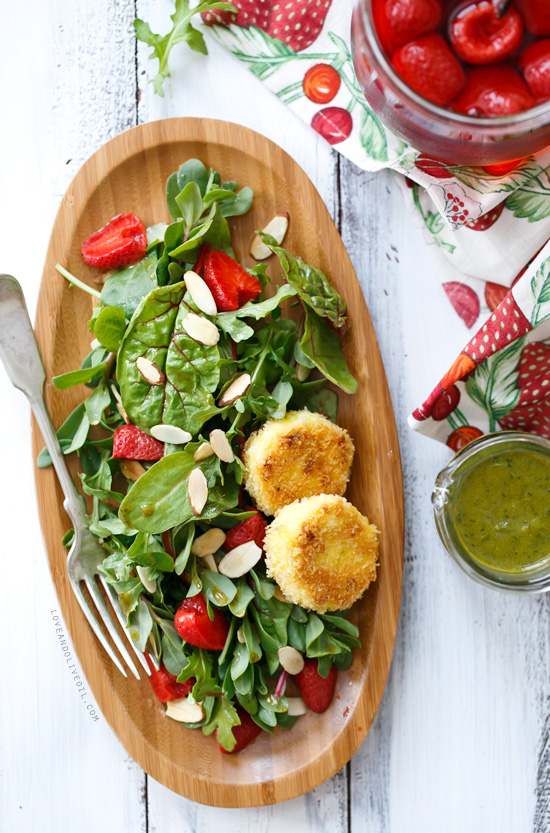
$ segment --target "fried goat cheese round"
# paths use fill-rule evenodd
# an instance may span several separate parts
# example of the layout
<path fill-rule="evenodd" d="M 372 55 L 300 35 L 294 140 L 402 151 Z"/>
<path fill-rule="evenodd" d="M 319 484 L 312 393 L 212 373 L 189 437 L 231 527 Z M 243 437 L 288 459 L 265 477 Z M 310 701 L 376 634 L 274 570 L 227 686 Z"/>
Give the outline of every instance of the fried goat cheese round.
<path fill-rule="evenodd" d="M 347 431 L 320 414 L 304 410 L 288 412 L 283 419 L 267 421 L 260 430 L 250 436 L 244 448 L 243 457 L 245 468 L 245 487 L 255 502 L 259 510 L 268 515 L 274 515 L 278 510 L 300 498 L 316 495 L 321 493 L 343 495 L 348 483 L 354 452 L 354 445 Z"/>
<path fill-rule="evenodd" d="M 281 509 L 268 528 L 264 541 L 267 572 L 277 582 L 287 600 L 318 613 L 347 609 L 356 601 L 376 578 L 378 551 L 378 529 L 350 503 L 344 497 L 333 495 L 318 495 L 297 501 Z"/>

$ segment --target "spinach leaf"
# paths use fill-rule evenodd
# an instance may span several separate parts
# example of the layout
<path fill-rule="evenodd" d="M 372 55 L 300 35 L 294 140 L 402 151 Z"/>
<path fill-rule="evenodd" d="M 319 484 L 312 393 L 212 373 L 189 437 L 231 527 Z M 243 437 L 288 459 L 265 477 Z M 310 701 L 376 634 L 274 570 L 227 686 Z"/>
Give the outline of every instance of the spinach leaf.
<path fill-rule="evenodd" d="M 357 389 L 357 382 L 350 371 L 342 351 L 340 337 L 331 328 L 328 323 L 306 307 L 305 312 L 305 327 L 304 334 L 300 342 L 300 346 L 304 354 L 309 358 L 328 380 L 334 383 L 347 393 L 355 393 Z"/>
<path fill-rule="evenodd" d="M 176 220 L 182 216 L 177 202 L 177 198 L 188 184 L 192 182 L 196 183 L 202 196 L 204 196 L 209 178 L 207 169 L 201 161 L 193 158 L 183 163 L 178 170 L 169 177 L 166 183 L 166 200 L 168 209 L 173 220 Z"/>
<path fill-rule="evenodd" d="M 139 305 L 129 325 L 119 351 L 117 365 L 117 375 L 124 407 L 130 420 L 147 432 L 155 425 L 162 423 L 177 426 L 195 434 L 207 419 L 219 412 L 212 395 L 218 385 L 220 376 L 218 347 L 203 345 L 191 338 L 183 328 L 182 323 L 191 309 L 184 299 L 185 284 L 156 288 Z M 149 385 L 139 373 L 136 362 L 140 356 L 150 359 L 163 373 L 166 381 L 161 385 Z"/>
<path fill-rule="evenodd" d="M 143 298 L 149 294 L 156 284 L 156 271 L 158 260 L 156 253 L 151 252 L 139 262 L 118 271 L 113 274 L 106 280 L 101 293 L 102 304 L 107 307 L 112 306 L 120 307 L 127 318 L 131 318 L 136 308 Z"/>
<path fill-rule="evenodd" d="M 101 344 L 108 350 L 116 353 L 126 330 L 126 319 L 124 311 L 119 306 L 106 306 L 101 311 L 95 321 L 94 332 L 96 337 Z"/>
<path fill-rule="evenodd" d="M 288 283 L 296 289 L 301 301 L 315 311 L 320 317 L 327 318 L 336 329 L 343 329 L 347 323 L 346 306 L 345 301 L 331 285 L 322 271 L 303 262 L 300 258 L 296 258 L 277 244 L 275 239 L 259 231 L 260 238 L 278 257 Z"/>
<path fill-rule="evenodd" d="M 136 648 L 140 651 L 144 652 L 153 624 L 153 620 L 146 602 L 141 598 L 136 608 L 128 615 L 128 629 L 132 640 Z"/>
<path fill-rule="evenodd" d="M 119 517 L 127 527 L 150 533 L 158 533 L 196 519 L 188 499 L 188 479 L 191 472 L 197 465 L 191 452 L 183 451 L 171 454 L 154 464 L 134 485 L 123 500 L 119 510 Z M 216 482 L 219 476 L 219 459 L 210 457 L 199 465 L 206 476 L 209 488 L 208 499 L 200 518 L 204 520 L 215 517 L 227 508 L 231 508 L 238 504 L 239 486 L 234 480 L 223 485 Z"/>

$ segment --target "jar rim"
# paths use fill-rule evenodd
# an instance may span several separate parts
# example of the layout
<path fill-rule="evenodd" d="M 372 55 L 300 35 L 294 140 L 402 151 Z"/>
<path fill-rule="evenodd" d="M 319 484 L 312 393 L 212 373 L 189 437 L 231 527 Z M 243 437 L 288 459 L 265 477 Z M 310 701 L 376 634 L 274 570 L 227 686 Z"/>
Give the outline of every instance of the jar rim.
<path fill-rule="evenodd" d="M 448 110 L 433 103 L 418 94 L 401 79 L 385 56 L 372 20 L 370 9 L 373 0 L 359 0 L 358 4 L 369 43 L 377 61 L 393 85 L 416 106 L 441 120 L 446 120 L 455 126 L 468 130 L 485 129 L 490 128 L 492 132 L 505 132 L 513 128 L 526 128 L 531 121 L 536 123 L 536 127 L 542 116 L 550 120 L 550 100 L 524 111 L 504 116 L 486 117 L 474 117 Z"/>

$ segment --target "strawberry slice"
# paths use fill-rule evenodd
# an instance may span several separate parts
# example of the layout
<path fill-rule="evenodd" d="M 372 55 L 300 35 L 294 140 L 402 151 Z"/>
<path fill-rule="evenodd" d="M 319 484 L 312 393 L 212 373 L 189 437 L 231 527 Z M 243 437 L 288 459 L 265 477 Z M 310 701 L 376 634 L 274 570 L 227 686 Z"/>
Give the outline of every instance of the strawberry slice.
<path fill-rule="evenodd" d="M 232 732 L 236 740 L 236 744 L 231 753 L 218 744 L 219 750 L 225 754 L 229 754 L 241 751 L 244 748 L 256 738 L 261 733 L 262 729 L 255 723 L 250 715 L 244 709 L 238 708 L 237 712 L 241 722 L 240 725 L 232 727 Z M 216 736 L 217 738 L 217 729 Z"/>
<path fill-rule="evenodd" d="M 164 456 L 164 444 L 152 437 L 144 433 L 141 429 L 134 425 L 130 424 L 118 427 L 115 431 L 113 437 L 113 458 L 119 458 L 135 460 L 158 461 Z"/>
<path fill-rule="evenodd" d="M 135 214 L 119 214 L 102 228 L 95 232 L 86 239 L 81 248 L 83 258 L 87 264 L 95 268 L 109 269 L 127 266 L 140 260 L 145 256 L 147 245 L 146 230 L 141 220 Z"/>
<path fill-rule="evenodd" d="M 145 657 L 151 671 L 150 680 L 153 689 L 157 697 L 161 702 L 165 703 L 171 700 L 187 697 L 193 687 L 196 678 L 191 678 L 181 683 L 177 683 L 177 678 L 168 671 L 161 662 L 158 672 L 154 667 L 147 652 Z"/>
<path fill-rule="evenodd" d="M 337 670 L 332 664 L 327 678 L 322 678 L 318 671 L 318 661 L 315 659 L 307 659 L 305 663 L 303 670 L 297 675 L 294 678 L 303 699 L 310 710 L 316 713 L 322 713 L 327 709 L 333 698 L 337 677 Z"/>
<path fill-rule="evenodd" d="M 235 310 L 259 295 L 261 291 L 261 286 L 258 280 L 247 272 L 238 262 L 223 252 L 214 249 L 206 258 L 204 269 L 204 279 L 213 294 L 219 312 Z"/>
<path fill-rule="evenodd" d="M 263 542 L 267 526 L 267 522 L 261 513 L 257 512 L 256 514 L 245 520 L 232 529 L 227 531 L 223 549 L 229 551 L 242 544 L 253 540 L 263 551 Z"/>

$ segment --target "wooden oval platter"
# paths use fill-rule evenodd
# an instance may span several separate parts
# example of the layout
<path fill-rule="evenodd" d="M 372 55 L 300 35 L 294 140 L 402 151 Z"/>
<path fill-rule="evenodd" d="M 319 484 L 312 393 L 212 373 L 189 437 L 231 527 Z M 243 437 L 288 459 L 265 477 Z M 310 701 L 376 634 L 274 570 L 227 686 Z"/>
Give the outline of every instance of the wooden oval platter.
<path fill-rule="evenodd" d="M 235 251 L 246 266 L 254 265 L 247 251 L 253 231 L 264 226 L 279 211 L 289 211 L 290 224 L 284 247 L 323 270 L 346 300 L 353 324 L 345 338 L 345 353 L 360 387 L 355 396 L 340 395 L 338 420 L 355 440 L 356 455 L 347 496 L 381 531 L 379 577 L 353 609 L 350 618 L 359 626 L 362 643 L 348 672 L 339 672 L 335 700 L 322 716 L 311 713 L 300 719 L 293 730 L 264 734 L 242 753 L 222 755 L 214 741 L 165 717 L 147 679 L 124 678 L 103 651 L 90 630 L 71 591 L 65 569 L 66 553 L 60 542 L 70 523 L 63 509 L 63 496 L 52 469 L 35 470 L 39 512 L 52 574 L 65 620 L 86 678 L 105 717 L 132 758 L 153 778 L 185 797 L 207 805 L 237 807 L 265 805 L 287 800 L 309 791 L 336 773 L 352 756 L 368 733 L 382 697 L 393 652 L 401 593 L 403 549 L 403 500 L 399 448 L 391 401 L 373 327 L 353 267 L 324 204 L 307 176 L 288 155 L 267 139 L 248 129 L 222 121 L 178 118 L 147 124 L 124 132 L 97 151 L 78 172 L 63 199 L 53 229 L 43 274 L 36 319 L 36 333 L 47 371 L 46 401 L 56 427 L 85 395 L 84 389 L 58 390 L 51 385 L 51 376 L 76 368 L 89 351 L 90 337 L 86 324 L 91 314 L 91 297 L 68 284 L 53 268 L 59 261 L 74 275 L 91 282 L 95 273 L 81 260 L 80 247 L 86 237 L 118 213 L 135 212 L 147 226 L 168 218 L 164 196 L 165 180 L 184 161 L 193 156 L 219 171 L 224 179 L 251 186 L 255 195 L 250 213 L 230 220 Z M 33 424 L 33 448 L 36 455 L 44 443 Z M 78 458 L 69 461 L 73 476 L 78 483 Z M 279 272 L 272 256 L 268 269 L 275 279 Z"/>

